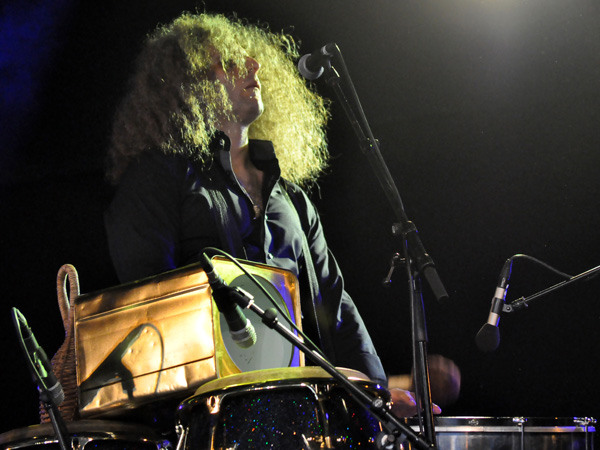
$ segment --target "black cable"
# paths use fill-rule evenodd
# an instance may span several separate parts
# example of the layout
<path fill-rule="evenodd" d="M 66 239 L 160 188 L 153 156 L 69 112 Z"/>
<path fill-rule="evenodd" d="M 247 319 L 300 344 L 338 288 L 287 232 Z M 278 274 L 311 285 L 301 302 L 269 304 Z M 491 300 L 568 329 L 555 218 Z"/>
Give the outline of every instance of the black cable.
<path fill-rule="evenodd" d="M 559 270 L 540 260 L 531 256 L 523 254 L 516 254 L 509 258 L 509 260 L 513 261 L 516 259 L 525 259 L 536 263 L 542 266 L 560 276 L 566 279 L 572 278 L 572 276 Z"/>

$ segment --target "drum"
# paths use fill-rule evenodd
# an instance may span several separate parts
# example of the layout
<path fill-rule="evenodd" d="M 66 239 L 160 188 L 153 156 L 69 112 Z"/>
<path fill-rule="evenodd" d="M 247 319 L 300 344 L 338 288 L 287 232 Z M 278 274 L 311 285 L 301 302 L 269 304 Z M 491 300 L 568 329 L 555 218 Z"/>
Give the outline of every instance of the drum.
<path fill-rule="evenodd" d="M 319 367 L 295 367 L 248 372 L 218 379 L 201 386 L 194 395 L 180 405 L 178 413 L 179 450 L 206 450 L 219 449 L 256 450 L 275 449 L 296 450 L 352 448 L 375 449 L 377 436 L 381 431 L 380 423 L 354 400 L 333 378 Z M 353 370 L 339 369 L 351 380 L 390 403 L 389 392 L 373 383 L 364 375 Z"/>
<path fill-rule="evenodd" d="M 83 420 L 81 421 L 67 422 L 66 425 L 69 436 L 65 439 L 68 445 L 74 450 L 157 450 L 165 448 L 167 444 L 160 441 L 151 430 L 143 426 L 110 421 L 92 420 Z M 56 437 L 51 423 L 35 425 L 6 432 L 0 435 L 0 449 L 7 450 L 60 450 L 60 445 Z"/>
<path fill-rule="evenodd" d="M 478 417 L 436 417 L 435 421 L 438 449 L 443 450 L 465 449 L 476 450 L 592 450 L 595 430 L 594 424 L 596 420 L 587 418 L 526 418 L 522 417 L 506 418 Z M 410 448 L 409 444 L 403 444 L 403 450 Z M 418 431 L 418 427 L 413 423 L 412 428 Z"/>

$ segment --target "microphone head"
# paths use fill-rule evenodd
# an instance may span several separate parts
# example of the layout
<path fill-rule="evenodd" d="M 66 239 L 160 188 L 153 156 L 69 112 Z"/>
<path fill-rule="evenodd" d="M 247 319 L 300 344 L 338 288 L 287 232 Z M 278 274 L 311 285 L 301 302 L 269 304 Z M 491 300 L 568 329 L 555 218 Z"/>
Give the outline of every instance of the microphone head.
<path fill-rule="evenodd" d="M 486 322 L 482 327 L 476 336 L 476 343 L 479 349 L 484 352 L 491 352 L 497 349 L 499 345 L 500 341 L 500 337 L 499 328 Z"/>
<path fill-rule="evenodd" d="M 318 79 L 324 72 L 324 68 L 320 65 L 315 68 L 309 67 L 311 65 L 309 59 L 313 55 L 309 54 L 305 54 L 307 55 L 302 56 L 298 62 L 298 69 L 301 75 L 305 78 L 311 81 Z"/>
<path fill-rule="evenodd" d="M 256 344 L 257 340 L 256 330 L 252 324 L 249 319 L 246 319 L 246 324 L 244 328 L 240 330 L 234 330 L 236 331 L 230 329 L 230 333 L 233 340 L 236 344 L 242 348 L 248 348 Z"/>

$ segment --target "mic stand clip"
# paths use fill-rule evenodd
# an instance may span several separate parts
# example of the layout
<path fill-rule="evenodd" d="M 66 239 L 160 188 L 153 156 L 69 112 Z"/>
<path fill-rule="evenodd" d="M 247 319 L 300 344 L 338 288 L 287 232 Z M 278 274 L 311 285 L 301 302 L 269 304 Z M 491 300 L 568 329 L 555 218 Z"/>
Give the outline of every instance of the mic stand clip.
<path fill-rule="evenodd" d="M 58 407 L 50 398 L 51 396 L 48 390 L 40 387 L 42 385 L 38 384 L 40 395 L 40 399 L 49 415 L 55 434 L 59 443 L 61 450 L 70 450 L 71 446 L 67 444 L 66 439 L 68 433 L 65 422 L 60 412 Z"/>
<path fill-rule="evenodd" d="M 510 303 L 503 306 L 502 311 L 504 312 L 511 313 L 528 307 L 530 302 L 537 299 L 558 289 L 596 274 L 600 271 L 600 265 L 593 268 L 573 277 L 549 287 L 530 296 L 526 297 L 522 297 Z"/>

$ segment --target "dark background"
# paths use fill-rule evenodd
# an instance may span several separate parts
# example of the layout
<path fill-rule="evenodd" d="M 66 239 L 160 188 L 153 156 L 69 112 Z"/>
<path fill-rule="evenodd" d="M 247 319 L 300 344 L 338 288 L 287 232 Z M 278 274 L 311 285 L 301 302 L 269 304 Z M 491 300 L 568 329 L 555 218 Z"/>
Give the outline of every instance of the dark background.
<path fill-rule="evenodd" d="M 158 1 L 154 0 L 52 1 L 8 0 L 0 15 L 1 86 L 0 153 L 2 224 L 2 306 L 0 310 L 2 354 L 2 431 L 37 423 L 37 394 L 18 346 L 9 311 L 15 305 L 26 316 L 41 345 L 52 355 L 64 338 L 55 292 L 56 273 L 63 263 L 72 263 L 79 270 L 82 293 L 117 284 L 106 247 L 102 215 L 113 193 L 103 180 L 103 162 L 111 118 L 144 35 L 160 22 L 167 22 L 184 10 L 205 9 L 267 22 L 273 30 L 285 30 L 300 40 L 302 54 L 334 41 L 340 46 L 367 117 L 404 202 L 408 217 L 417 224 L 423 244 L 435 261 L 451 298 L 445 305 L 437 304 L 427 287 L 424 291 L 430 351 L 452 358 L 462 370 L 462 397 L 443 412 L 447 415 L 555 417 L 600 416 L 598 382 L 600 335 L 599 279 L 568 286 L 532 304 L 528 310 L 503 317 L 500 328 L 503 342 L 495 353 L 483 354 L 476 348 L 474 336 L 485 321 L 503 262 L 514 253 L 525 253 L 574 275 L 599 265 L 600 61 L 600 3 L 587 0 L 301 1 Z M 361 311 L 388 372 L 401 373 L 410 370 L 410 327 L 404 273 L 397 272 L 392 289 L 380 287 L 391 255 L 400 249 L 390 232 L 394 218 L 333 92 L 319 79 L 318 90 L 335 102 L 330 130 L 331 168 L 313 193 L 331 246 L 345 274 L 347 287 Z M 514 266 L 507 301 L 530 295 L 561 280 L 542 267 L 520 260 Z"/>

